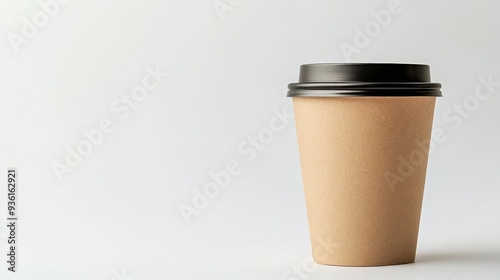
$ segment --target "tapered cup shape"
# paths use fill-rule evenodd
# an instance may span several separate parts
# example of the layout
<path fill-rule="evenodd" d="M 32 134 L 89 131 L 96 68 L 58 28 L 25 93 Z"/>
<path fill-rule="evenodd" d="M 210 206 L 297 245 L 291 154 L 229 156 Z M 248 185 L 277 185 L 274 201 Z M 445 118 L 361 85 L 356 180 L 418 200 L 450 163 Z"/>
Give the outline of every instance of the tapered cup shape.
<path fill-rule="evenodd" d="M 426 171 L 435 100 L 435 97 L 386 97 L 306 98 L 302 97 L 293 99 L 311 240 L 314 260 L 322 264 L 350 266 L 371 266 L 409 263 L 414 261 Z"/>
<path fill-rule="evenodd" d="M 321 264 L 347 266 L 376 266 L 409 263 L 415 260 L 418 233 L 436 97 L 441 95 L 440 84 L 430 83 L 430 74 L 428 65 L 398 64 L 313 64 L 302 66 L 299 83 L 290 84 L 288 96 L 293 97 L 293 101 L 311 241 L 314 260 Z"/>

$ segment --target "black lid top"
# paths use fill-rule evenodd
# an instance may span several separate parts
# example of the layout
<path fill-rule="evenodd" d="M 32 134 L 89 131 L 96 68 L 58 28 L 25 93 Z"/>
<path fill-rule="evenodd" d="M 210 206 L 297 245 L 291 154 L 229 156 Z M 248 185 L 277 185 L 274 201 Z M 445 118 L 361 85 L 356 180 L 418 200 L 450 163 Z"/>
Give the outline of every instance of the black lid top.
<path fill-rule="evenodd" d="M 300 67 L 300 72 L 299 83 L 292 83 L 288 85 L 289 91 L 287 96 L 292 97 L 302 96 L 307 97 L 350 96 L 442 96 L 440 89 L 442 84 L 436 83 L 431 83 L 429 66 L 421 64 L 372 63 L 321 63 L 319 64 L 305 64 Z"/>

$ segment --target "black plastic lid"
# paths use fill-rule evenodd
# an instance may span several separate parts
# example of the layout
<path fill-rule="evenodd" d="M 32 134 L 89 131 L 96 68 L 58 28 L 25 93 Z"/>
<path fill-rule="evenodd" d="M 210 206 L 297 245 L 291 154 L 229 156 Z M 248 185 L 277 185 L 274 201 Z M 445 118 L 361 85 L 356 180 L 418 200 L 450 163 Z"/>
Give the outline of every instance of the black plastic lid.
<path fill-rule="evenodd" d="M 300 67 L 300 72 L 299 83 L 292 83 L 288 85 L 289 90 L 287 96 L 290 97 L 326 97 L 349 96 L 442 96 L 440 89 L 442 84 L 431 82 L 429 65 L 417 64 L 375 63 L 320 63 L 318 64 L 305 64 Z"/>

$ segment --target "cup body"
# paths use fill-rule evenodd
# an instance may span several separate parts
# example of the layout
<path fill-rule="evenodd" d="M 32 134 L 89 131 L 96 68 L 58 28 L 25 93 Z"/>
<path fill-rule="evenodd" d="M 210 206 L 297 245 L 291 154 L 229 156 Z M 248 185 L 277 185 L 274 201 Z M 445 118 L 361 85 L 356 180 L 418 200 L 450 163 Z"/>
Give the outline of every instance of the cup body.
<path fill-rule="evenodd" d="M 293 99 L 300 157 L 313 257 L 316 262 L 321 264 L 347 266 L 373 266 L 409 263 L 415 261 L 415 256 L 433 118 L 436 96 L 372 96 L 314 97 L 300 96 Z"/>

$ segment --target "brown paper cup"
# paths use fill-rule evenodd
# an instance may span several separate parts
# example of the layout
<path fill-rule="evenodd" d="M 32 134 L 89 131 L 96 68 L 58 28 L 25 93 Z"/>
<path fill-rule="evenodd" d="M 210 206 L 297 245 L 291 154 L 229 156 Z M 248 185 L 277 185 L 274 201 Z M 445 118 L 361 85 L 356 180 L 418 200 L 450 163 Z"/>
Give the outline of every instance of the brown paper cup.
<path fill-rule="evenodd" d="M 414 262 L 415 258 L 419 225 L 435 102 L 435 96 L 406 96 L 395 91 L 385 94 L 380 91 L 372 96 L 336 96 L 324 97 L 293 96 L 293 101 L 311 241 L 314 261 L 321 264 L 347 266 L 379 266 Z"/>
<path fill-rule="evenodd" d="M 310 231 L 314 261 L 323 264 L 353 266 L 370 266 L 409 263 L 414 261 L 416 248 L 428 153 L 435 101 L 435 97 L 385 97 L 319 98 L 298 98 L 293 99 Z M 403 178 L 402 183 L 387 172 Z M 400 165 L 408 162 L 412 165 L 401 168 Z M 424 148 L 416 142 L 424 143 Z M 402 175 L 397 169 L 402 169 Z"/>

